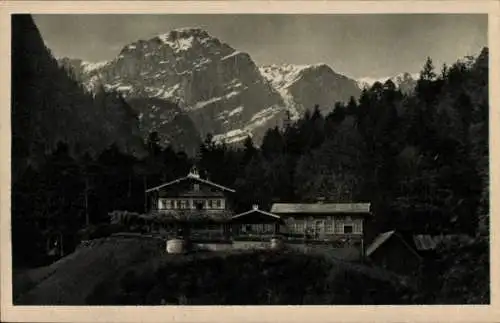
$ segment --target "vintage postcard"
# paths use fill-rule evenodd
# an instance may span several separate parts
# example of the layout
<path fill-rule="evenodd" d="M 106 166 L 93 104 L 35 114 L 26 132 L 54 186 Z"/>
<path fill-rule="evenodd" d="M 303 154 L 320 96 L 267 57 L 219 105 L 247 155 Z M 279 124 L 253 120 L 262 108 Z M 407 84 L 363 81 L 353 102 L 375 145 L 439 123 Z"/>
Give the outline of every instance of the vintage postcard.
<path fill-rule="evenodd" d="M 495 298 L 496 274 L 494 214 L 494 146 L 498 80 L 499 2 L 320 1 L 136 2 L 37 2 L 9 1 L 2 3 L 2 164 L 1 191 L 2 265 L 2 320 L 34 322 L 151 322 L 166 321 L 191 322 L 415 321 L 493 322 L 500 314 Z"/>

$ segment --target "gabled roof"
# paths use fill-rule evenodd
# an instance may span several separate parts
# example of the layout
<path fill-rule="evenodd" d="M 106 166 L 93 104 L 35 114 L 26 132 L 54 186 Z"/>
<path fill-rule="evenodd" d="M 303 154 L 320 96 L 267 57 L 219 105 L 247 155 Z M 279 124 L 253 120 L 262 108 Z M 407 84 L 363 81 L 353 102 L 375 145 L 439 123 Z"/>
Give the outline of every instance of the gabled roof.
<path fill-rule="evenodd" d="M 294 213 L 370 213 L 370 203 L 274 203 L 270 212 L 279 214 Z"/>
<path fill-rule="evenodd" d="M 368 257 L 374 253 L 377 250 L 392 237 L 400 239 L 403 244 L 414 254 L 419 258 L 422 258 L 418 251 L 429 250 L 431 249 L 419 249 L 416 243 L 418 239 L 416 239 L 417 235 L 412 235 L 413 240 L 409 241 L 399 234 L 394 230 L 390 230 L 392 231 L 385 232 L 376 237 L 374 241 L 368 247 L 366 251 L 366 256 Z"/>
<path fill-rule="evenodd" d="M 235 190 L 215 183 L 208 180 L 202 179 L 197 175 L 194 175 L 191 173 L 186 176 L 160 185 L 146 190 L 146 192 L 149 192 L 161 189 L 162 188 L 175 184 L 179 183 L 186 180 L 191 179 L 199 182 L 205 184 L 215 187 L 216 187 L 222 190 L 234 193 L 236 191 Z"/>
<path fill-rule="evenodd" d="M 253 213 L 258 213 L 262 214 L 266 216 L 273 217 L 278 219 L 282 218 L 281 217 L 272 213 L 260 210 L 257 206 L 252 206 L 254 207 L 250 210 L 233 216 L 232 219 L 238 218 Z"/>

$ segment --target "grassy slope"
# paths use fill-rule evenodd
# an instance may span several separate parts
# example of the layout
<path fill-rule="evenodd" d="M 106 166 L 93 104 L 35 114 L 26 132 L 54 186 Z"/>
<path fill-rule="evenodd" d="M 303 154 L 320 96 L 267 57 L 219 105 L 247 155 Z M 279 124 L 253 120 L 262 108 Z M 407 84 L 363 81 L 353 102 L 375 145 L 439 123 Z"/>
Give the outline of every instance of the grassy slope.
<path fill-rule="evenodd" d="M 34 304 L 71 305 L 79 305 L 86 304 L 86 298 L 102 280 L 112 279 L 115 273 L 121 268 L 125 268 L 135 263 L 147 260 L 157 254 L 161 249 L 156 240 L 143 240 L 139 243 L 136 239 L 119 238 L 106 238 L 94 241 L 93 246 L 77 249 L 74 253 L 47 267 L 36 269 L 14 277 L 14 286 L 15 304 L 24 305 Z"/>
<path fill-rule="evenodd" d="M 25 272 L 14 276 L 15 305 L 84 305 L 111 304 L 115 305 L 138 304 L 158 305 L 163 304 L 349 304 L 387 304 L 404 302 L 404 293 L 396 277 L 367 267 L 325 258 L 322 254 L 302 254 L 293 252 L 245 251 L 236 251 L 220 253 L 202 253 L 187 255 L 169 255 L 165 253 L 162 242 L 151 239 L 115 237 L 95 240 L 92 246 L 78 249 L 74 253 L 50 266 Z"/>

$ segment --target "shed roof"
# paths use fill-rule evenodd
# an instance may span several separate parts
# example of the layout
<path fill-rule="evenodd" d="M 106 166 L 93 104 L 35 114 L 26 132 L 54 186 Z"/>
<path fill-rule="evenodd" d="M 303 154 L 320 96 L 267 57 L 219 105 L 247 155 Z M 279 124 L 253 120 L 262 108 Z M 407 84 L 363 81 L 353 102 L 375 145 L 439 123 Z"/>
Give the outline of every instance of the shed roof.
<path fill-rule="evenodd" d="M 271 209 L 272 213 L 280 214 L 309 213 L 365 213 L 369 214 L 371 203 L 274 203 Z"/>
<path fill-rule="evenodd" d="M 401 239 L 400 240 L 408 249 L 412 253 L 416 256 L 421 259 L 422 255 L 418 251 L 415 244 L 415 240 L 409 241 L 403 236 L 399 234 L 396 231 L 392 230 L 391 231 L 385 232 L 379 235 L 367 249 L 366 256 L 370 256 L 392 237 L 393 238 Z"/>
<path fill-rule="evenodd" d="M 369 245 L 366 251 L 366 255 L 369 256 L 376 250 L 394 234 L 396 232 L 393 230 L 391 231 L 385 232 L 377 236 L 373 242 Z"/>
<path fill-rule="evenodd" d="M 403 232 L 397 232 L 393 230 L 391 231 L 385 232 L 376 237 L 367 249 L 366 254 L 368 257 L 372 254 L 382 245 L 393 236 L 396 236 L 403 241 L 403 243 L 413 251 L 419 255 L 429 251 L 435 250 L 440 243 L 450 241 L 454 239 L 458 239 L 463 242 L 470 241 L 471 237 L 466 235 L 458 235 L 454 234 L 446 235 L 415 234 Z"/>

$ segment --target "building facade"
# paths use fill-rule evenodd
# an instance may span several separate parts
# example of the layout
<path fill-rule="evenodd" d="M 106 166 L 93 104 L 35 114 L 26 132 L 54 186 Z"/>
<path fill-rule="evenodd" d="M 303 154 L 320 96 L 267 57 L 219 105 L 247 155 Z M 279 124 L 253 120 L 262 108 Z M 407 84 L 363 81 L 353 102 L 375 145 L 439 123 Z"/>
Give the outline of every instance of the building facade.
<path fill-rule="evenodd" d="M 275 214 L 281 217 L 283 222 L 282 232 L 289 237 L 301 238 L 311 240 L 333 241 L 350 240 L 361 241 L 364 233 L 364 226 L 371 213 L 369 203 L 328 203 L 320 202 L 318 203 L 275 203 L 271 209 L 271 213 Z"/>
<path fill-rule="evenodd" d="M 166 238 L 183 238 L 197 243 L 211 241 L 236 245 L 270 245 L 278 240 L 294 244 L 303 244 L 309 242 L 335 246 L 335 247 L 354 246 L 359 249 L 363 250 L 363 236 L 365 223 L 371 214 L 369 203 L 275 203 L 269 211 L 262 210 L 256 205 L 246 212 L 235 214 L 232 205 L 234 190 L 200 177 L 194 167 L 187 176 L 175 180 L 146 190 L 148 201 L 148 211 L 144 214 L 133 215 L 134 228 L 150 233 L 159 234 Z M 114 218 L 121 217 L 116 212 Z M 131 218 L 128 213 L 124 218 Z"/>
<path fill-rule="evenodd" d="M 147 190 L 149 210 L 142 218 L 153 223 L 152 231 L 158 231 L 168 236 L 175 236 L 180 235 L 194 239 L 229 239 L 231 218 L 234 213 L 230 204 L 230 195 L 236 192 L 232 189 L 201 178 L 194 167 L 187 176 L 178 179 Z"/>

